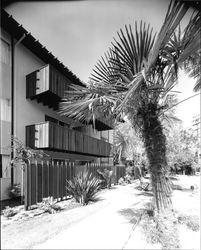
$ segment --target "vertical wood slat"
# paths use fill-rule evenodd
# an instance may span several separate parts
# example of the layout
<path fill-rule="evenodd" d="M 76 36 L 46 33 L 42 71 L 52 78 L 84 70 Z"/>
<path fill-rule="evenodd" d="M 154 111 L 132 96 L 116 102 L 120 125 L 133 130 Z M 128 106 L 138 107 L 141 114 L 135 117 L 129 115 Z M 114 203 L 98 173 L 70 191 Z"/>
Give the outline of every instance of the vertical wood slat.
<path fill-rule="evenodd" d="M 64 185 L 65 182 L 64 181 L 65 174 L 64 176 L 64 162 L 62 162 L 61 165 L 61 187 L 60 185 L 61 191 L 61 195 L 62 199 L 63 199 L 65 195 L 64 190 L 65 183 Z"/>
<path fill-rule="evenodd" d="M 61 162 L 58 166 L 58 174 L 59 174 L 58 178 L 59 176 L 58 181 L 58 198 L 62 198 L 62 188 L 61 190 L 62 186 L 61 188 L 62 182 L 61 175 L 62 167 Z"/>
<path fill-rule="evenodd" d="M 54 191 L 53 193 L 54 187 L 53 182 L 54 178 L 52 177 L 54 177 L 53 168 L 53 163 L 51 160 L 49 163 L 49 196 L 52 197 L 53 197 Z"/>
<path fill-rule="evenodd" d="M 30 166 L 30 161 L 27 161 L 29 162 L 25 165 L 24 178 L 24 184 L 23 182 L 24 188 L 24 209 L 27 210 L 28 210 L 30 204 L 29 203 L 29 198 L 30 182 L 29 176 Z"/>
<path fill-rule="evenodd" d="M 36 173 L 35 182 L 35 188 L 36 190 L 35 189 L 36 197 L 36 204 L 38 201 L 38 163 L 39 162 L 35 161 L 35 175 Z M 34 168 L 34 165 L 33 166 Z"/>
<path fill-rule="evenodd" d="M 59 169 L 60 171 L 59 166 L 59 162 L 57 162 L 56 166 L 57 178 L 57 182 L 56 180 L 57 184 L 56 186 L 57 190 L 57 201 L 59 197 L 59 173 L 60 173 Z"/>
<path fill-rule="evenodd" d="M 35 164 L 31 164 L 30 173 L 31 186 L 30 191 L 30 205 L 35 204 L 37 203 L 36 192 L 37 188 L 36 181 L 36 171 Z"/>
<path fill-rule="evenodd" d="M 44 198 L 48 197 L 48 177 L 47 166 L 47 162 L 42 162 L 42 198 Z"/>
<path fill-rule="evenodd" d="M 38 178 L 38 187 L 37 191 L 38 195 L 38 202 L 41 202 L 42 200 L 42 190 L 43 192 L 42 185 L 42 164 L 38 162 L 38 173 L 37 178 L 38 176 L 37 180 Z"/>
<path fill-rule="evenodd" d="M 57 166 L 54 162 L 53 167 L 53 198 L 56 199 L 57 197 Z"/>
<path fill-rule="evenodd" d="M 50 181 L 49 176 L 49 170 L 50 166 L 49 165 L 49 161 L 47 161 L 47 197 L 51 196 L 50 193 L 50 184 L 49 179 Z"/>
<path fill-rule="evenodd" d="M 66 190 L 65 186 L 66 188 L 67 174 L 67 162 L 65 159 L 64 166 L 64 174 L 65 172 L 64 177 L 64 194 L 65 198 L 67 198 L 67 194 Z"/>

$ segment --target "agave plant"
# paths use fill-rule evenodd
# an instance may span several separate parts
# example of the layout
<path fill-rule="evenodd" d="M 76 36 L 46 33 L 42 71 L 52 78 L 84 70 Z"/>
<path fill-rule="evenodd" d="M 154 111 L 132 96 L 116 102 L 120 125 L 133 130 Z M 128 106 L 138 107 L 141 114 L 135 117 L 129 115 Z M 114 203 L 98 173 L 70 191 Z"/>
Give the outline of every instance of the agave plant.
<path fill-rule="evenodd" d="M 101 187 L 102 181 L 94 176 L 91 172 L 87 171 L 81 171 L 78 175 L 71 180 L 67 180 L 67 182 L 66 189 L 68 194 L 75 198 L 76 201 L 83 205 L 87 205 L 89 201 L 95 201 L 96 199 L 96 195 L 99 190 Z"/>
<path fill-rule="evenodd" d="M 184 29 L 179 28 L 179 24 L 190 7 L 183 2 L 174 0 L 170 2 L 164 22 L 157 36 L 153 34 L 153 30 L 146 23 L 140 22 L 140 26 L 135 23 L 134 31 L 131 25 L 125 26 L 125 29 L 117 33 L 119 39 L 115 39 L 105 56 L 100 59 L 94 69 L 91 78 L 92 82 L 84 88 L 83 87 L 73 86 L 74 89 L 67 94 L 71 94 L 71 98 L 63 100 L 60 110 L 62 114 L 79 120 L 83 122 L 93 121 L 104 114 L 107 119 L 112 119 L 120 120 L 127 116 L 133 127 L 135 127 L 141 132 L 149 162 L 149 168 L 151 175 L 152 188 L 154 196 L 154 204 L 158 211 L 171 207 L 171 183 L 168 177 L 166 153 L 166 139 L 161 121 L 162 117 L 165 116 L 165 111 L 169 109 L 170 99 L 173 94 L 173 88 L 177 82 L 178 69 L 186 63 L 192 60 L 192 58 L 200 49 L 199 42 L 201 30 L 200 23 L 201 12 L 195 12 Z"/>
<path fill-rule="evenodd" d="M 103 183 L 102 187 L 107 186 L 107 188 L 110 188 L 111 187 L 111 183 L 113 174 L 113 171 L 111 170 L 109 170 L 105 168 L 104 171 L 101 171 L 99 168 L 97 171 L 99 175 L 100 175 L 103 180 L 102 185 Z"/>

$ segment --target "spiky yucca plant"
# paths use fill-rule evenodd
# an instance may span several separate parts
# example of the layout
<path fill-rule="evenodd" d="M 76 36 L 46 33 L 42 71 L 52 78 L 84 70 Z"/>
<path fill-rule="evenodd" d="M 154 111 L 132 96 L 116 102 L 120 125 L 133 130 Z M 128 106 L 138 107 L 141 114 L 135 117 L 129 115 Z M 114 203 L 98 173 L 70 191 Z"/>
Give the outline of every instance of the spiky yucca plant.
<path fill-rule="evenodd" d="M 98 192 L 101 187 L 102 181 L 93 175 L 91 172 L 87 171 L 82 171 L 78 173 L 78 175 L 71 180 L 67 180 L 67 186 L 66 184 L 67 193 L 73 197 L 74 197 L 76 201 L 83 205 L 87 205 L 89 201 L 95 201 L 97 192 Z"/>
<path fill-rule="evenodd" d="M 115 39 L 105 56 L 100 59 L 95 67 L 91 78 L 93 82 L 85 88 L 73 85 L 73 91 L 69 91 L 70 97 L 62 102 L 60 111 L 64 115 L 77 119 L 82 122 L 87 122 L 92 121 L 104 115 L 108 119 L 121 119 L 127 116 L 133 126 L 138 128 L 142 135 L 149 163 L 149 168 L 151 175 L 151 179 L 155 206 L 159 212 L 163 210 L 171 207 L 171 184 L 168 178 L 166 151 L 166 139 L 161 121 L 165 115 L 165 111 L 169 109 L 170 99 L 173 93 L 173 88 L 177 82 L 178 71 L 179 67 L 192 60 L 191 56 L 197 54 L 200 48 L 201 18 L 201 12 L 193 13 L 192 17 L 182 31 L 178 28 L 181 21 L 186 14 L 189 8 L 184 2 L 173 0 L 170 4 L 164 22 L 157 36 L 153 35 L 149 25 L 141 22 L 139 27 L 136 22 L 134 32 L 131 25 L 125 26 L 125 30 L 121 29 L 118 33 L 118 40 Z"/>

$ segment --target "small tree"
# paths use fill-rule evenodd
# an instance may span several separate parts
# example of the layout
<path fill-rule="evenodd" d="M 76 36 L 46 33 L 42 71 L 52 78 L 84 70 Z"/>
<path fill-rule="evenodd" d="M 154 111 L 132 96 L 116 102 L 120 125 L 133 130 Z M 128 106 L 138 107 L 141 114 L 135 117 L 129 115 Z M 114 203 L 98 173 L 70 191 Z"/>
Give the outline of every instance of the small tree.
<path fill-rule="evenodd" d="M 196 167 L 197 161 L 196 152 L 198 151 L 199 147 L 199 139 L 195 134 L 192 129 L 184 129 L 180 126 L 179 125 L 175 125 L 174 124 L 173 129 L 169 130 L 168 136 L 167 139 L 167 147 L 168 165 L 177 173 L 179 169 L 182 169 L 186 167 L 184 166 L 189 166 L 192 170 Z"/>
<path fill-rule="evenodd" d="M 22 174 L 22 184 L 23 182 L 23 173 L 25 169 L 26 163 L 27 165 L 29 161 L 35 159 L 41 159 L 49 157 L 47 154 L 46 154 L 41 150 L 35 150 L 31 148 L 24 145 L 17 137 L 14 137 L 12 138 L 13 142 L 13 151 L 15 156 L 13 160 L 11 160 L 10 164 L 13 164 L 14 167 L 19 168 L 17 167 L 21 168 Z M 14 192 L 19 193 L 21 192 L 21 196 L 23 200 L 23 190 L 20 186 L 19 184 L 12 184 L 14 185 L 10 188 L 11 192 L 11 196 L 14 195 L 15 195 Z M 7 147 L 10 148 L 10 147 L 11 146 Z M 13 189 L 13 193 L 12 192 Z"/>

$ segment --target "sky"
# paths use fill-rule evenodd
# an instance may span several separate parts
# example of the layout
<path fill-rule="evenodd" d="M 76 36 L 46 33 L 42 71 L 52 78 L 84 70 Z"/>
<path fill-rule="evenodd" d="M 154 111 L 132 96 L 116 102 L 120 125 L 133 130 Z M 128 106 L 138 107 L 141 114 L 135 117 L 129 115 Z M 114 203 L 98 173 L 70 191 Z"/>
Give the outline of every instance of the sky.
<path fill-rule="evenodd" d="M 40 2 L 26 2 L 26 1 L 14 3 L 9 6 L 5 9 L 37 39 L 75 74 L 83 81 L 87 82 L 97 61 L 110 47 L 114 37 L 117 38 L 117 32 L 120 28 L 124 28 L 125 24 L 129 24 L 134 25 L 135 21 L 144 21 L 152 26 L 155 32 L 159 31 L 164 19 L 168 6 L 169 1 L 165 0 L 80 0 L 78 1 L 62 1 Z M 178 105 L 178 117 L 182 119 L 185 127 L 191 126 L 192 116 L 200 113 L 200 96 L 198 96 Z M 182 73 L 178 84 L 181 92 L 178 97 L 181 100 L 193 95 L 192 89 L 194 84 L 194 80 L 189 78 Z"/>

